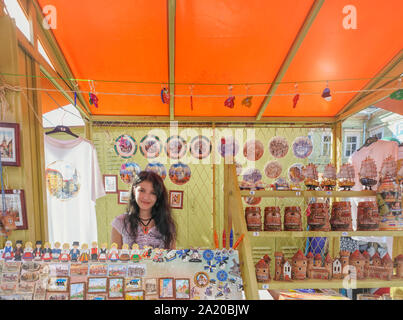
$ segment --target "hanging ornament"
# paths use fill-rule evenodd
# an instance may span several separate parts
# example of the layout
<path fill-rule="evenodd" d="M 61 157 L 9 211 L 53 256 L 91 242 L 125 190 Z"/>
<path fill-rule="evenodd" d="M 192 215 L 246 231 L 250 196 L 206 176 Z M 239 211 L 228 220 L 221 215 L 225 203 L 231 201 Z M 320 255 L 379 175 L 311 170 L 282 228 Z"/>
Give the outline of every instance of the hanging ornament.
<path fill-rule="evenodd" d="M 229 108 L 234 108 L 234 104 L 235 98 L 236 97 L 232 96 L 232 86 L 229 86 L 229 94 L 230 96 L 225 100 L 224 105 L 225 106 Z"/>
<path fill-rule="evenodd" d="M 97 109 L 98 107 L 98 98 L 95 93 L 95 87 L 93 81 L 88 79 L 91 92 L 89 94 L 89 101 L 90 105 L 94 105 Z"/>
<path fill-rule="evenodd" d="M 328 83 L 327 81 L 327 85 L 326 87 L 323 91 L 322 96 L 321 94 L 322 98 L 323 98 L 327 101 L 331 101 L 332 99 L 331 92 L 330 94 L 330 89 L 328 87 Z"/>
<path fill-rule="evenodd" d="M 161 89 L 161 99 L 164 104 L 168 104 L 169 103 L 170 97 L 168 89 L 165 87 Z"/>
<path fill-rule="evenodd" d="M 296 106 L 300 96 L 298 92 L 297 93 L 297 89 L 298 85 L 296 83 L 295 85 L 296 93 L 293 98 L 293 108 L 296 108 Z"/>
<path fill-rule="evenodd" d="M 243 105 L 247 107 L 251 107 L 252 101 L 252 96 L 248 96 L 248 91 L 249 87 L 247 85 L 246 90 L 246 98 L 243 99 L 241 103 Z"/>
<path fill-rule="evenodd" d="M 193 84 L 190 88 L 190 103 L 191 109 L 193 112 Z"/>

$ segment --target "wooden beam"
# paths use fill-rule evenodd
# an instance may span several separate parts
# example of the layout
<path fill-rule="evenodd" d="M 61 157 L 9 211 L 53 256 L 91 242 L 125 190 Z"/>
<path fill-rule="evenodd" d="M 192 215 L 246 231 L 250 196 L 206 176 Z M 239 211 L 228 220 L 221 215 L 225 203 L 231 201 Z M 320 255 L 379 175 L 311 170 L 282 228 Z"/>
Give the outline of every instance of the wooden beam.
<path fill-rule="evenodd" d="M 304 39 L 315 19 L 321 7 L 325 0 L 316 0 L 313 4 L 308 14 L 293 43 L 274 80 L 266 94 L 267 95 L 264 99 L 260 107 L 257 115 L 255 120 L 260 120 L 268 105 L 271 99 L 272 95 L 276 90 L 280 83 L 298 50 Z"/>
<path fill-rule="evenodd" d="M 399 78 L 403 71 L 403 50 L 401 50 L 362 90 L 383 89 L 392 88 L 396 86 L 396 80 Z M 362 110 L 382 100 L 391 94 L 395 90 L 391 89 L 392 90 L 383 91 L 361 92 L 355 95 L 336 115 L 336 121 L 343 120 L 349 116 Z"/>
<path fill-rule="evenodd" d="M 175 110 L 174 106 L 175 100 L 174 96 L 175 92 L 175 31 L 176 9 L 176 0 L 167 0 L 168 10 L 168 54 L 169 68 L 168 72 L 169 84 L 169 93 L 171 97 L 169 103 L 169 117 L 172 122 L 175 117 Z"/>

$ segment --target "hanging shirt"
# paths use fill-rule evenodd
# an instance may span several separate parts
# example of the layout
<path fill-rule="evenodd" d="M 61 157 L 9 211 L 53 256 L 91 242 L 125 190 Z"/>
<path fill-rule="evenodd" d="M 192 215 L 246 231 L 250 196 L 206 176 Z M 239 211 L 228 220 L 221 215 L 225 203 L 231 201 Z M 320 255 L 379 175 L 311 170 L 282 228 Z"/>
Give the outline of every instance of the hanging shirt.
<path fill-rule="evenodd" d="M 95 205 L 96 199 L 105 195 L 102 179 L 99 167 L 95 148 L 91 142 L 81 137 L 71 140 L 60 140 L 44 135 L 47 200 L 49 241 L 53 243 L 56 241 L 63 243 L 72 243 L 75 241 L 82 243 L 91 243 L 97 240 L 97 225 Z"/>

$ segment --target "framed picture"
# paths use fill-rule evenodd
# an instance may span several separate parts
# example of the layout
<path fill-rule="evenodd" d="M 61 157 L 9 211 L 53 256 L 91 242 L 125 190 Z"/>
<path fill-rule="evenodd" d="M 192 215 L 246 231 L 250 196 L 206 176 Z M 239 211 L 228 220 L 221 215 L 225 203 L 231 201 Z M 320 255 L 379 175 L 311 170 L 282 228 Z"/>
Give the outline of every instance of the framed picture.
<path fill-rule="evenodd" d="M 107 300 L 107 294 L 104 293 L 104 294 L 99 293 L 89 294 L 87 292 L 86 296 L 86 300 Z"/>
<path fill-rule="evenodd" d="M 7 166 L 20 166 L 20 138 L 19 133 L 20 131 L 18 123 L 8 123 L 0 122 L 0 149 L 2 165 Z"/>
<path fill-rule="evenodd" d="M 159 298 L 162 299 L 173 299 L 175 298 L 174 283 L 174 279 L 172 278 L 159 278 Z"/>
<path fill-rule="evenodd" d="M 146 295 L 157 295 L 158 291 L 157 283 L 157 279 L 155 278 L 148 278 L 144 280 L 144 284 L 145 292 Z"/>
<path fill-rule="evenodd" d="M 135 290 L 137 291 L 126 292 L 125 295 L 125 300 L 144 300 L 144 291 L 142 290 Z"/>
<path fill-rule="evenodd" d="M 114 265 L 113 264 L 109 264 L 108 269 L 108 276 L 115 277 L 125 277 L 127 273 L 127 265 L 122 264 L 118 264 Z"/>
<path fill-rule="evenodd" d="M 108 279 L 107 277 L 88 277 L 87 282 L 87 293 L 107 293 Z"/>
<path fill-rule="evenodd" d="M 70 300 L 83 300 L 85 299 L 86 289 L 86 283 L 84 282 L 79 282 L 77 283 L 71 283 L 70 286 Z"/>
<path fill-rule="evenodd" d="M 186 278 L 182 279 L 175 279 L 175 295 L 176 299 L 190 299 L 190 279 Z"/>
<path fill-rule="evenodd" d="M 119 190 L 118 191 L 118 204 L 128 204 L 129 202 L 130 197 L 130 193 L 129 191 Z"/>
<path fill-rule="evenodd" d="M 183 207 L 183 191 L 171 190 L 169 192 L 169 199 L 170 207 L 176 209 L 182 209 Z"/>
<path fill-rule="evenodd" d="M 108 298 L 113 299 L 124 298 L 124 283 L 125 281 L 123 277 L 109 277 L 108 279 L 109 283 L 108 288 Z"/>
<path fill-rule="evenodd" d="M 47 288 L 47 291 L 50 292 L 67 292 L 69 287 L 69 277 L 49 277 Z"/>
<path fill-rule="evenodd" d="M 67 292 L 48 292 L 46 294 L 45 300 L 69 300 L 69 293 Z"/>
<path fill-rule="evenodd" d="M 104 188 L 106 193 L 117 193 L 117 186 L 118 184 L 117 175 L 110 175 L 104 174 L 103 177 Z"/>
<path fill-rule="evenodd" d="M 27 230 L 28 228 L 26 209 L 25 202 L 24 190 L 20 189 L 18 190 L 5 190 L 5 202 L 6 208 L 11 214 L 15 214 L 15 224 L 17 230 Z M 2 213 L 3 205 L 3 199 L 0 193 L 0 213 Z"/>
<path fill-rule="evenodd" d="M 126 278 L 125 281 L 125 292 L 140 290 L 142 287 L 142 282 L 140 277 L 133 277 L 129 278 Z"/>
<path fill-rule="evenodd" d="M 77 264 L 72 263 L 70 266 L 70 276 L 84 276 L 88 274 L 88 264 L 82 263 L 75 263 Z"/>
<path fill-rule="evenodd" d="M 88 272 L 89 276 L 99 276 L 97 277 L 103 276 L 107 276 L 108 274 L 108 264 L 106 263 L 96 263 L 92 264 L 92 262 L 89 266 L 89 270 Z"/>

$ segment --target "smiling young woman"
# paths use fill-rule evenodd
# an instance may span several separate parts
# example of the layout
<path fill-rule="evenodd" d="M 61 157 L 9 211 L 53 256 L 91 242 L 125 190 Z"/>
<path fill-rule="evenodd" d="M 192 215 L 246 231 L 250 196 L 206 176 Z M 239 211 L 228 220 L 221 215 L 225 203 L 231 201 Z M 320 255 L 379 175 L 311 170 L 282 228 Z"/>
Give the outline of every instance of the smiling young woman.
<path fill-rule="evenodd" d="M 139 247 L 150 246 L 154 248 L 159 248 L 174 249 L 176 245 L 176 226 L 172 216 L 168 200 L 168 194 L 162 179 L 159 175 L 153 172 L 141 171 L 132 185 L 129 202 L 126 213 L 118 216 L 112 221 L 112 226 L 111 243 L 116 242 L 121 249 L 123 243 L 127 244 L 131 247 L 133 243 L 137 243 Z"/>

